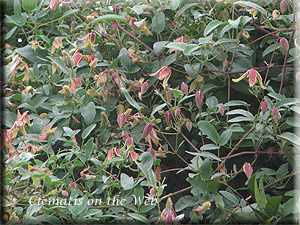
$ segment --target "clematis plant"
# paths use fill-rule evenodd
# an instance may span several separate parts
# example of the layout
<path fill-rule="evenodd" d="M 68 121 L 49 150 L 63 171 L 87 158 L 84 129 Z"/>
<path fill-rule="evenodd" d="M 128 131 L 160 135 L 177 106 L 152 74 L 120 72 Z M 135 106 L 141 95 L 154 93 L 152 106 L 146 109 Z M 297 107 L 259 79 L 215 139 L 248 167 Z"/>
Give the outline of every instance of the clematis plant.
<path fill-rule="evenodd" d="M 95 51 L 95 47 L 94 49 L 95 44 L 94 44 L 96 36 L 95 33 L 88 33 L 88 34 L 84 36 L 81 38 L 78 39 L 81 40 L 85 40 L 85 44 L 84 44 L 83 48 L 86 48 L 89 44 L 91 48 L 94 52 Z"/>

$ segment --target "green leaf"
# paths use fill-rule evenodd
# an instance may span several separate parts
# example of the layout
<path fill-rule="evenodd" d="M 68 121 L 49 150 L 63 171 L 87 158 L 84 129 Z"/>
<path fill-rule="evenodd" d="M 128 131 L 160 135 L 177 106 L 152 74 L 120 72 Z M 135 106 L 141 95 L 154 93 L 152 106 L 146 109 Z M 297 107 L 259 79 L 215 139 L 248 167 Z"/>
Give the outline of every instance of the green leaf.
<path fill-rule="evenodd" d="M 179 6 L 181 2 L 181 0 L 170 0 L 170 9 L 172 10 L 176 10 Z"/>
<path fill-rule="evenodd" d="M 134 101 L 128 92 L 125 88 L 121 88 L 121 89 L 124 93 L 126 99 L 129 103 L 131 105 L 139 111 L 141 111 L 141 109 L 139 105 L 138 105 L 136 101 Z"/>
<path fill-rule="evenodd" d="M 136 208 L 137 207 L 131 204 L 127 204 L 127 203 L 123 205 L 124 207 L 135 212 L 138 212 L 138 209 Z"/>
<path fill-rule="evenodd" d="M 232 130 L 228 129 L 229 130 L 225 130 L 221 135 L 219 139 L 219 146 L 224 146 L 229 140 L 233 132 Z"/>
<path fill-rule="evenodd" d="M 20 21 L 21 19 L 21 5 L 19 0 L 14 0 L 14 14 L 16 18 Z"/>
<path fill-rule="evenodd" d="M 149 224 L 150 224 L 149 220 L 145 217 L 139 214 L 133 213 L 128 213 L 128 216 L 132 217 L 132 218 L 144 223 Z"/>
<path fill-rule="evenodd" d="M 203 179 L 207 179 L 210 177 L 212 170 L 211 172 L 212 167 L 211 169 L 211 163 L 209 159 L 207 158 L 206 158 L 201 165 L 201 174 L 203 178 Z"/>
<path fill-rule="evenodd" d="M 238 198 L 234 195 L 227 191 L 220 191 L 218 192 L 222 195 L 236 206 L 240 203 L 239 202 Z"/>
<path fill-rule="evenodd" d="M 89 159 L 93 150 L 93 142 L 94 138 L 92 137 L 91 137 L 84 146 L 84 151 L 86 159 Z"/>
<path fill-rule="evenodd" d="M 218 134 L 216 129 L 215 128 L 210 122 L 206 121 L 199 121 L 198 124 L 199 129 L 200 129 L 203 134 L 203 135 L 207 135 L 215 144 L 218 144 L 219 138 L 219 134 Z"/>
<path fill-rule="evenodd" d="M 140 163 L 136 161 L 136 163 L 141 171 L 143 172 L 141 173 L 145 173 L 144 174 L 148 179 L 148 170 L 149 172 L 153 165 L 153 157 L 150 152 L 145 152 L 140 155 L 139 160 L 141 161 Z"/>
<path fill-rule="evenodd" d="M 272 196 L 274 197 L 270 197 L 267 202 L 266 209 L 270 216 L 276 216 L 276 215 L 278 212 L 280 204 L 282 197 L 283 196 Z"/>
<path fill-rule="evenodd" d="M 30 61 L 34 63 L 41 64 L 50 64 L 48 60 L 46 58 L 48 54 L 48 52 L 46 49 L 42 49 L 38 48 L 35 50 L 33 50 L 31 45 L 27 45 L 27 46 L 20 48 L 19 48 L 14 51 L 24 57 Z"/>
<path fill-rule="evenodd" d="M 44 205 L 40 204 L 34 204 L 30 205 L 27 209 L 26 214 L 24 215 L 26 218 L 30 217 L 35 213 L 39 211 L 42 207 Z"/>
<path fill-rule="evenodd" d="M 69 76 L 72 72 L 71 71 L 60 58 L 56 57 L 48 56 L 48 58 L 58 66 L 65 74 L 69 74 Z"/>
<path fill-rule="evenodd" d="M 192 178 L 188 176 L 187 181 L 192 184 L 191 185 L 201 193 L 207 194 L 205 193 L 209 192 L 208 183 L 202 180 L 197 176 L 196 176 Z"/>
<path fill-rule="evenodd" d="M 37 6 L 37 0 L 22 0 L 22 4 L 23 8 L 24 9 L 29 12 L 30 12 L 36 8 Z"/>
<path fill-rule="evenodd" d="M 77 217 L 80 214 L 86 209 L 88 199 L 86 195 L 84 197 L 80 198 L 76 198 L 78 203 L 76 204 L 67 205 L 69 210 L 73 217 Z M 80 202 L 82 204 L 77 204 Z"/>
<path fill-rule="evenodd" d="M 193 197 L 189 195 L 185 195 L 187 196 L 183 196 L 176 202 L 175 207 L 176 212 L 182 211 L 184 209 L 188 207 L 190 207 L 196 205 L 197 202 L 194 197 Z"/>
<path fill-rule="evenodd" d="M 198 75 L 200 67 L 200 63 L 195 63 L 197 64 L 185 64 L 184 66 L 185 70 L 192 79 L 196 79 Z"/>
<path fill-rule="evenodd" d="M 226 113 L 226 115 L 235 115 L 239 114 L 244 116 L 248 118 L 250 119 L 248 120 L 252 120 L 250 121 L 254 120 L 254 116 L 248 111 L 240 109 L 235 109 L 237 110 L 232 110 Z"/>
<path fill-rule="evenodd" d="M 259 187 L 257 184 L 257 179 L 254 180 L 254 190 L 256 203 L 257 203 L 259 208 L 261 209 L 265 209 L 267 202 L 266 196 L 265 195 L 263 182 L 264 178 L 264 175 L 262 175 L 259 180 Z"/>
<path fill-rule="evenodd" d="M 263 54 L 262 52 L 262 57 L 264 57 L 274 51 L 275 51 L 281 47 L 278 43 L 275 49 L 275 45 L 277 44 L 273 44 L 269 46 L 264 50 Z"/>
<path fill-rule="evenodd" d="M 204 34 L 202 35 L 206 36 L 215 29 L 221 24 L 223 23 L 223 22 L 216 20 L 214 20 L 210 22 L 206 27 L 204 31 Z"/>
<path fill-rule="evenodd" d="M 178 50 L 183 51 L 186 49 L 188 44 L 183 42 L 172 42 L 168 43 L 165 47 L 167 48 L 174 49 Z"/>
<path fill-rule="evenodd" d="M 131 8 L 134 12 L 136 12 L 137 15 L 139 15 L 143 13 L 143 8 L 140 6 L 137 5 Z"/>
<path fill-rule="evenodd" d="M 95 106 L 93 102 L 89 102 L 86 106 L 81 106 L 80 109 L 81 115 L 82 115 L 84 119 L 87 124 L 88 125 L 92 123 L 95 117 L 96 113 L 96 111 Z"/>
<path fill-rule="evenodd" d="M 62 23 L 63 19 L 69 15 L 70 15 L 79 11 L 79 9 L 72 9 L 67 11 L 62 15 L 64 16 L 61 16 L 60 20 L 59 18 L 59 23 Z"/>
<path fill-rule="evenodd" d="M 278 136 L 281 138 L 289 141 L 293 144 L 299 146 L 300 146 L 300 140 L 298 136 L 293 133 L 289 132 L 285 132 L 280 135 Z"/>
<path fill-rule="evenodd" d="M 237 4 L 240 5 L 244 7 L 244 6 L 248 6 L 257 10 L 266 15 L 267 15 L 267 11 L 265 9 L 258 5 L 252 2 L 248 1 L 238 1 L 233 4 Z"/>
<path fill-rule="evenodd" d="M 287 98 L 283 99 L 278 102 L 274 105 L 275 108 L 279 108 L 283 106 L 285 107 L 299 103 L 300 103 L 300 99 L 292 98 Z"/>
<path fill-rule="evenodd" d="M 93 124 L 89 126 L 82 132 L 81 138 L 82 136 L 82 139 L 85 139 L 91 132 L 96 126 L 96 124 Z"/>
<path fill-rule="evenodd" d="M 152 18 L 152 26 L 151 28 L 153 32 L 155 32 L 159 33 L 163 31 L 165 27 L 165 15 L 161 10 L 159 13 Z"/>
<path fill-rule="evenodd" d="M 101 21 L 106 20 L 114 20 L 118 21 L 127 22 L 127 20 L 124 16 L 120 16 L 115 14 L 108 14 L 106 15 L 100 16 L 96 18 L 92 21 L 92 24 L 94 24 Z"/>
<path fill-rule="evenodd" d="M 153 50 L 157 53 L 161 52 L 163 48 L 163 46 L 164 48 L 166 44 L 170 42 L 167 41 L 162 41 L 158 42 L 155 42 L 153 46 Z"/>
<path fill-rule="evenodd" d="M 204 151 L 209 150 L 215 150 L 220 148 L 216 145 L 214 144 L 206 144 L 202 146 L 201 146 L 200 150 Z"/>
<path fill-rule="evenodd" d="M 198 5 L 198 3 L 192 3 L 188 4 L 184 5 L 185 6 L 181 8 L 178 12 L 178 17 L 182 14 L 188 9 L 196 5 Z"/>
<path fill-rule="evenodd" d="M 201 156 L 205 158 L 210 158 L 221 162 L 222 160 L 215 155 L 209 152 L 193 152 L 185 151 L 188 153 L 192 155 Z"/>
<path fill-rule="evenodd" d="M 133 177 L 129 177 L 127 174 L 123 173 L 121 173 L 120 179 L 121 185 L 124 189 L 125 191 L 128 190 L 132 189 L 134 186 L 134 181 Z"/>
<path fill-rule="evenodd" d="M 17 29 L 19 27 L 16 26 L 14 27 L 8 32 L 6 34 L 4 38 L 4 40 L 6 40 L 10 38 L 14 33 Z"/>
<path fill-rule="evenodd" d="M 164 108 L 164 107 L 168 104 L 164 103 L 163 104 L 156 106 L 153 110 L 150 116 L 150 117 L 154 115 L 155 113 Z"/>

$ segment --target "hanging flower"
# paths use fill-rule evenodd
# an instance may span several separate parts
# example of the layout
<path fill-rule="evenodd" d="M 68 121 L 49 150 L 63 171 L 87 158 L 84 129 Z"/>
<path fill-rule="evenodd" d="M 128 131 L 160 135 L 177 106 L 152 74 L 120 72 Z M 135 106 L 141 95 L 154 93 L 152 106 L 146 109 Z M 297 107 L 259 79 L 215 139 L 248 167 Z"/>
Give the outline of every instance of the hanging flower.
<path fill-rule="evenodd" d="M 94 52 L 95 50 L 94 48 L 95 44 L 94 44 L 96 36 L 95 33 L 88 33 L 88 34 L 84 36 L 81 38 L 78 39 L 81 40 L 85 40 L 85 44 L 84 44 L 83 48 L 86 48 L 89 44 L 91 48 Z"/>
<path fill-rule="evenodd" d="M 17 135 L 19 130 L 22 130 L 22 133 L 25 135 L 27 135 L 27 133 L 25 129 L 25 124 L 29 124 L 27 125 L 32 126 L 32 124 L 30 124 L 29 118 L 28 111 L 25 112 L 21 115 L 20 111 L 18 109 L 18 113 L 16 121 L 14 123 L 12 128 L 8 130 L 8 131 L 10 135 L 12 131 L 12 135 L 11 139 L 14 139 Z"/>
<path fill-rule="evenodd" d="M 258 18 L 256 16 L 258 12 L 256 9 L 252 8 L 248 10 L 247 11 L 253 16 L 253 20 L 254 19 Z"/>
<path fill-rule="evenodd" d="M 192 210 L 196 213 L 196 215 L 200 217 L 201 221 L 203 218 L 203 213 L 205 213 L 205 211 L 210 209 L 211 205 L 212 204 L 208 201 L 204 202 L 200 207 L 199 205 L 196 209 Z"/>
<path fill-rule="evenodd" d="M 155 76 L 159 73 L 158 79 L 161 80 L 163 80 L 163 86 L 165 89 L 168 80 L 169 80 L 171 73 L 171 69 L 169 67 L 165 66 L 162 67 L 157 71 L 156 72 L 149 75 L 150 76 Z"/>
<path fill-rule="evenodd" d="M 250 88 L 251 86 L 252 88 L 257 81 L 256 79 L 258 79 L 260 87 L 263 89 L 265 89 L 265 88 L 262 83 L 262 79 L 260 74 L 254 69 L 251 69 L 247 71 L 239 78 L 237 79 L 232 79 L 233 82 L 238 82 L 247 76 L 248 78 Z"/>
<path fill-rule="evenodd" d="M 148 136 L 149 133 L 150 135 L 151 130 L 152 132 L 153 126 L 151 123 L 147 123 L 144 128 L 143 131 L 143 137 L 144 139 L 147 135 Z"/>
<path fill-rule="evenodd" d="M 118 148 L 115 147 L 111 148 L 108 152 L 107 159 L 108 161 L 116 157 L 120 156 L 120 150 Z"/>
<path fill-rule="evenodd" d="M 262 103 L 261 104 L 261 108 L 263 116 L 267 111 L 268 107 L 268 102 L 264 99 Z"/>
<path fill-rule="evenodd" d="M 220 113 L 221 116 L 225 115 L 224 114 L 224 107 L 223 106 L 219 106 L 218 109 Z"/>
<path fill-rule="evenodd" d="M 163 220 L 165 224 L 172 224 L 172 222 L 173 222 L 175 218 L 175 214 L 174 210 L 172 206 L 173 204 L 171 198 L 172 197 L 168 197 L 166 204 L 166 206 L 163 210 L 160 215 L 160 218 Z"/>
<path fill-rule="evenodd" d="M 188 85 L 187 84 L 183 82 L 181 85 L 181 91 L 186 95 L 188 95 Z"/>
<path fill-rule="evenodd" d="M 199 92 L 198 90 L 195 94 L 195 99 L 197 108 L 200 109 L 203 101 L 204 96 L 203 92 L 199 90 Z"/>
<path fill-rule="evenodd" d="M 278 108 L 273 108 L 272 111 L 272 113 L 275 123 L 277 123 L 280 115 Z"/>
<path fill-rule="evenodd" d="M 272 12 L 272 16 L 274 20 L 275 19 L 279 18 L 280 14 L 281 13 L 277 10 L 275 10 Z"/>
<path fill-rule="evenodd" d="M 54 42 L 53 40 L 52 50 L 51 48 L 51 53 L 54 54 L 54 52 L 57 50 L 55 49 L 59 49 L 63 48 L 62 40 L 59 38 L 55 38 Z"/>
<path fill-rule="evenodd" d="M 122 128 L 126 121 L 126 115 L 123 113 L 122 113 L 118 115 L 117 120 L 118 123 L 120 128 Z"/>
<path fill-rule="evenodd" d="M 39 140 L 46 140 L 52 135 L 53 135 L 57 128 L 57 127 L 51 129 L 47 131 L 46 130 L 50 128 L 51 124 L 50 124 L 46 126 L 42 131 L 39 137 Z"/>
<path fill-rule="evenodd" d="M 280 46 L 284 49 L 286 50 L 284 51 L 288 51 L 289 47 L 289 44 L 286 38 L 281 38 L 279 42 Z"/>
<path fill-rule="evenodd" d="M 250 178 L 253 172 L 253 169 L 250 163 L 245 162 L 243 166 L 243 170 L 246 175 L 248 179 Z"/>
<path fill-rule="evenodd" d="M 126 158 L 130 161 L 133 162 L 131 161 L 136 161 L 138 157 L 137 153 L 135 151 L 131 150 L 132 151 L 128 151 L 126 154 Z"/>

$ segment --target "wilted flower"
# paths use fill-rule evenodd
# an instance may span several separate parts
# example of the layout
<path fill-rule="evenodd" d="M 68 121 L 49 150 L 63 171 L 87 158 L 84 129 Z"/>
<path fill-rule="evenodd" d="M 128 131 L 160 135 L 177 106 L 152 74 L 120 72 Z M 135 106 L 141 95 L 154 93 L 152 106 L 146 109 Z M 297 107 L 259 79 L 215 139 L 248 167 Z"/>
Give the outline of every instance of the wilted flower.
<path fill-rule="evenodd" d="M 263 116 L 267 111 L 268 107 L 268 102 L 264 99 L 261 104 L 261 108 Z"/>
<path fill-rule="evenodd" d="M 140 28 L 142 32 L 143 32 L 147 35 L 145 36 L 151 35 L 152 36 L 153 35 L 149 30 L 146 24 L 146 21 L 144 21 L 141 26 Z"/>
<path fill-rule="evenodd" d="M 11 134 L 12 131 L 12 135 L 11 139 L 14 139 L 16 137 L 19 130 L 22 130 L 22 133 L 25 135 L 27 135 L 27 133 L 25 129 L 25 125 L 26 123 L 30 126 L 32 126 L 32 124 L 30 124 L 29 118 L 28 111 L 24 112 L 21 116 L 21 114 L 18 109 L 18 113 L 16 121 L 14 123 L 12 128 L 7 131 L 7 133 Z"/>
<path fill-rule="evenodd" d="M 286 0 L 282 0 L 280 3 L 280 10 L 282 14 L 287 10 L 288 6 L 288 2 Z"/>
<path fill-rule="evenodd" d="M 54 53 L 56 49 L 60 49 L 63 48 L 62 40 L 59 38 L 55 38 L 55 41 L 54 39 L 51 51 L 52 55 Z"/>
<path fill-rule="evenodd" d="M 117 120 L 118 123 L 120 128 L 122 128 L 126 121 L 126 115 L 123 113 L 122 113 L 118 115 Z"/>
<path fill-rule="evenodd" d="M 143 58 L 131 52 L 130 54 L 129 52 L 129 56 L 131 59 L 131 61 L 133 64 L 137 62 L 146 62 L 142 59 Z"/>
<path fill-rule="evenodd" d="M 171 126 L 172 116 L 170 111 L 166 111 L 164 115 L 165 120 L 167 124 L 167 126 Z"/>
<path fill-rule="evenodd" d="M 198 90 L 195 94 L 195 99 L 197 108 L 200 109 L 203 101 L 204 96 L 203 92 L 199 90 L 199 92 Z"/>
<path fill-rule="evenodd" d="M 149 133 L 150 135 L 151 130 L 152 132 L 153 126 L 151 123 L 147 123 L 144 128 L 143 131 L 143 137 L 144 139 L 147 135 L 148 136 Z"/>
<path fill-rule="evenodd" d="M 42 49 L 46 49 L 43 47 L 41 47 L 38 41 L 30 41 L 32 42 L 28 42 L 32 45 L 32 49 L 35 50 L 38 48 Z"/>
<path fill-rule="evenodd" d="M 65 95 L 66 98 L 72 98 L 73 96 L 76 92 L 76 85 L 73 79 L 70 78 L 71 86 L 70 88 L 68 85 L 64 85 L 61 91 L 57 92 L 60 93 L 66 94 Z"/>
<path fill-rule="evenodd" d="M 83 55 L 81 53 L 77 53 L 73 56 L 74 66 L 77 65 L 77 67 L 83 58 Z"/>
<path fill-rule="evenodd" d="M 88 34 L 84 36 L 81 38 L 78 39 L 81 40 L 85 40 L 85 44 L 84 44 L 83 48 L 86 48 L 89 44 L 91 48 L 94 52 L 95 50 L 94 48 L 95 44 L 94 44 L 96 36 L 95 33 L 88 33 Z"/>
<path fill-rule="evenodd" d="M 175 217 L 175 214 L 172 206 L 173 204 L 171 198 L 172 197 L 168 197 L 167 201 L 166 206 L 161 213 L 160 218 L 161 216 L 161 218 L 164 222 L 166 224 L 170 224 L 174 221 Z"/>
<path fill-rule="evenodd" d="M 245 162 L 243 166 L 243 170 L 246 175 L 248 179 L 250 178 L 253 172 L 253 169 L 250 163 Z"/>
<path fill-rule="evenodd" d="M 278 108 L 273 108 L 272 110 L 272 114 L 274 118 L 275 123 L 279 122 L 278 121 L 278 119 L 280 115 Z"/>
<path fill-rule="evenodd" d="M 224 114 L 224 107 L 223 106 L 219 106 L 218 109 L 220 113 L 221 116 L 225 115 Z"/>
<path fill-rule="evenodd" d="M 94 175 L 85 174 L 86 171 L 89 170 L 90 166 L 86 167 L 88 168 L 83 169 L 80 173 L 81 176 L 84 181 L 94 179 L 97 177 Z"/>
<path fill-rule="evenodd" d="M 161 80 L 163 80 L 163 86 L 165 89 L 168 79 L 169 81 L 169 79 L 171 75 L 171 69 L 169 67 L 165 66 L 162 67 L 157 71 L 156 72 L 149 75 L 150 76 L 155 76 L 159 73 L 158 79 Z"/>
<path fill-rule="evenodd" d="M 224 72 L 228 67 L 229 65 L 229 62 L 226 58 L 223 62 L 223 68 Z"/>
<path fill-rule="evenodd" d="M 275 19 L 279 18 L 280 14 L 281 13 L 277 10 L 273 10 L 272 15 L 273 18 Z"/>
<path fill-rule="evenodd" d="M 263 89 L 265 89 L 265 88 L 262 83 L 262 79 L 260 74 L 254 69 L 251 69 L 247 71 L 239 78 L 237 79 L 232 79 L 233 82 L 238 82 L 247 76 L 249 81 L 249 85 L 250 87 L 254 86 L 254 85 L 256 82 L 256 78 L 258 79 L 260 87 Z"/>
<path fill-rule="evenodd" d="M 196 215 L 200 217 L 201 221 L 203 218 L 203 212 L 204 214 L 206 210 L 210 209 L 211 205 L 212 204 L 208 201 L 204 202 L 200 207 L 199 205 L 196 209 L 192 210 L 196 213 Z"/>
<path fill-rule="evenodd" d="M 287 51 L 288 51 L 289 47 L 289 44 L 286 38 L 281 38 L 279 42 L 280 46 Z"/>
<path fill-rule="evenodd" d="M 187 84 L 183 82 L 181 85 L 181 91 L 186 95 L 188 95 L 188 85 Z"/>

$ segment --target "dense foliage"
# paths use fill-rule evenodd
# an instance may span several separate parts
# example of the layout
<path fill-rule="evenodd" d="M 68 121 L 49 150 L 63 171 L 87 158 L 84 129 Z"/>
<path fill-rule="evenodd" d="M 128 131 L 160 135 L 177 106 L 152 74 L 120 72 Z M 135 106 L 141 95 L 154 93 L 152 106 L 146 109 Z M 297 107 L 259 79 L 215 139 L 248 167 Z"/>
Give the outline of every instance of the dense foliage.
<path fill-rule="evenodd" d="M 166 1 L 139 1 L 103 0 L 99 1 L 25 0 L 7 1 L 5 21 L 4 52 L 2 91 L 5 118 L 2 127 L 5 168 L 4 179 L 4 211 L 2 219 L 11 223 L 130 223 L 234 223 L 294 223 L 300 219 L 296 209 L 299 205 L 293 185 L 298 173 L 294 155 L 300 153 L 300 141 L 293 131 L 299 120 L 300 102 L 294 95 L 294 83 L 299 81 L 300 74 L 295 72 L 294 65 L 299 58 L 299 46 L 296 37 L 296 10 L 298 3 L 291 0 L 274 1 L 268 0 L 246 1 L 225 0 L 207 1 L 172 0 Z"/>

